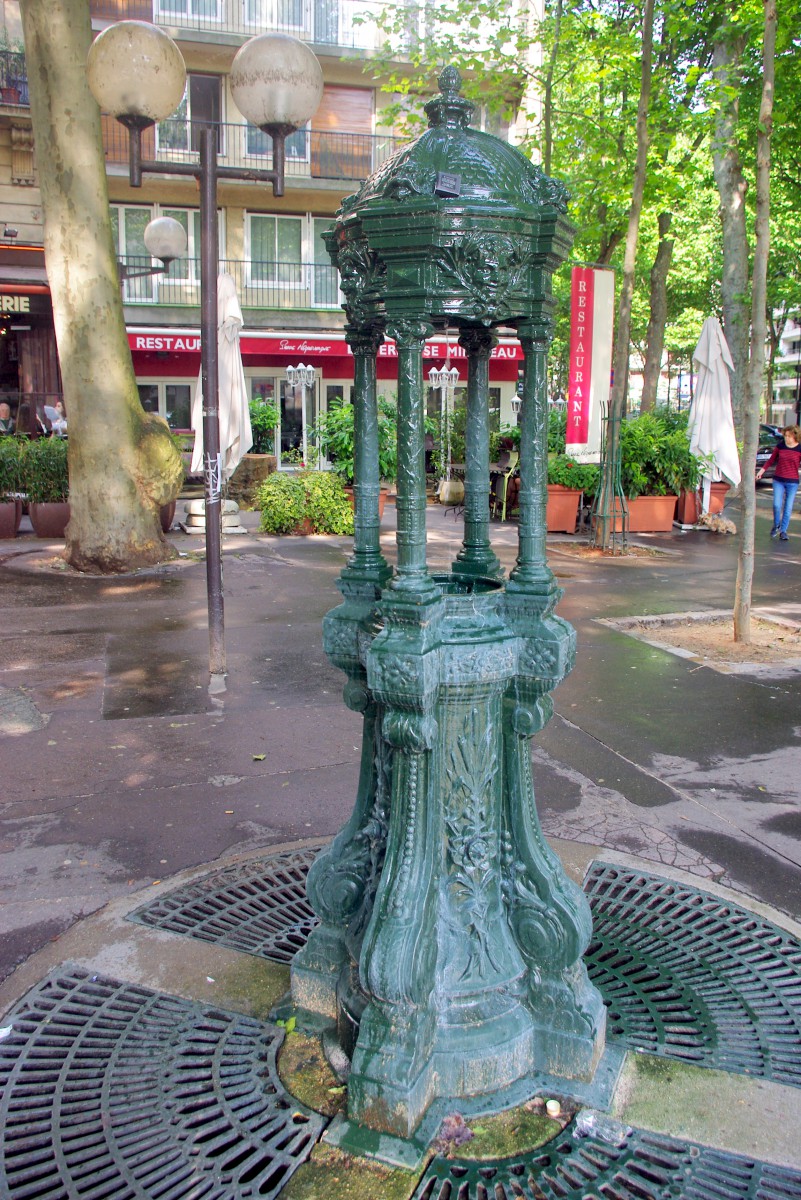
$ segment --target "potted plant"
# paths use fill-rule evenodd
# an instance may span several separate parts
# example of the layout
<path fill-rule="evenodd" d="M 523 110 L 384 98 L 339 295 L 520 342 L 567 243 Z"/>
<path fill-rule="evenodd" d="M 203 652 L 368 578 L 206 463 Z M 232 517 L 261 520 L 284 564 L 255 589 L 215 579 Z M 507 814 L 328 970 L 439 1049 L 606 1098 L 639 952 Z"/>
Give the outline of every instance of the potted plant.
<path fill-rule="evenodd" d="M 37 438 L 23 443 L 21 459 L 21 479 L 22 489 L 28 499 L 30 518 L 37 538 L 63 538 L 69 519 L 68 443 L 61 438 Z"/>
<path fill-rule="evenodd" d="M 621 457 L 621 485 L 629 503 L 629 531 L 634 532 L 666 532 L 672 528 L 678 496 L 682 490 L 696 490 L 699 482 L 701 463 L 690 451 L 685 414 L 656 410 L 622 421 L 620 435 Z"/>
<path fill-rule="evenodd" d="M 551 532 L 561 532 L 574 533 L 578 522 L 578 507 L 583 493 L 590 497 L 596 493 L 599 477 L 599 466 L 593 463 L 582 464 L 562 453 L 548 455 L 548 496 L 546 510 L 546 531 Z"/>
<path fill-rule="evenodd" d="M 228 496 L 244 506 L 255 505 L 257 490 L 263 481 L 277 469 L 277 459 L 275 453 L 275 435 L 280 419 L 280 412 L 273 399 L 258 397 L 251 399 L 249 406 L 253 445 L 241 460 L 228 483 Z"/>
<path fill-rule="evenodd" d="M 310 434 L 311 440 L 328 460 L 348 488 L 352 488 L 354 476 L 355 446 L 355 413 L 353 405 L 339 396 L 331 400 L 327 411 L 320 415 L 317 424 Z M 382 396 L 378 398 L 378 460 L 379 476 L 385 485 L 395 481 L 397 474 L 397 411 L 393 402 Z M 379 518 L 383 513 L 388 487 L 382 486 L 379 496 Z"/>
<path fill-rule="evenodd" d="M 21 482 L 21 454 L 22 440 L 12 436 L 2 436 L 0 440 L 0 538 L 13 538 L 17 535 L 22 515 Z"/>
<path fill-rule="evenodd" d="M 297 474 L 274 473 L 260 484 L 257 495 L 257 505 L 261 512 L 260 530 L 275 535 L 298 534 L 352 534 L 354 526 L 353 508 L 341 477 L 336 472 L 305 470 Z"/>

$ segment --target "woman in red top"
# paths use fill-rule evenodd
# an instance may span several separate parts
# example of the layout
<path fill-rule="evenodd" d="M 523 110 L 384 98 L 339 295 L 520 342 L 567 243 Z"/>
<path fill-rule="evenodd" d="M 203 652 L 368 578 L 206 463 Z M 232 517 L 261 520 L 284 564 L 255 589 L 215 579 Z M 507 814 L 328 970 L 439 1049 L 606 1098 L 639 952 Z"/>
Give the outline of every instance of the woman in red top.
<path fill-rule="evenodd" d="M 756 474 L 757 479 L 761 478 L 766 468 L 776 463 L 773 484 L 773 525 L 770 536 L 774 538 L 778 535 L 781 541 L 788 541 L 788 529 L 794 501 L 799 485 L 799 468 L 801 464 L 801 429 L 796 425 L 789 425 L 782 430 L 783 438 L 777 444 L 766 463 Z"/>

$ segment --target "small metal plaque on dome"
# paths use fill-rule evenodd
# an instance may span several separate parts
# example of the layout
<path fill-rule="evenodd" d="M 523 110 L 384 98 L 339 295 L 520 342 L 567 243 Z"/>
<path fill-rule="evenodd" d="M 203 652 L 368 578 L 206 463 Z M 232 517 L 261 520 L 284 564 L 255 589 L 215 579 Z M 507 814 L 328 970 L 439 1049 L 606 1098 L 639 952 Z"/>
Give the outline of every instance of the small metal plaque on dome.
<path fill-rule="evenodd" d="M 439 172 L 437 175 L 434 191 L 437 195 L 444 197 L 458 197 L 461 192 L 461 175 L 449 173 Z"/>

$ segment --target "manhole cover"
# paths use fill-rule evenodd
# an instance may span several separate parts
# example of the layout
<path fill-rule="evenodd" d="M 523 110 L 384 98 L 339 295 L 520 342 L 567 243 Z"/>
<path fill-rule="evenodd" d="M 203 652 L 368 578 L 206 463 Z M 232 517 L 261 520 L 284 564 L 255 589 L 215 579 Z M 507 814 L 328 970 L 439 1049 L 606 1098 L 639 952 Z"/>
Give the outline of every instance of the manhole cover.
<path fill-rule="evenodd" d="M 310 931 L 318 922 L 306 898 L 305 884 L 309 867 L 318 853 L 318 849 L 303 849 L 284 852 L 225 868 L 179 888 L 147 904 L 133 913 L 129 919 L 138 923 L 182 934 L 281 963 L 289 963 L 308 938 Z"/>
<path fill-rule="evenodd" d="M 801 1172 L 756 1161 L 634 1129 L 617 1146 L 594 1138 L 577 1136 L 573 1125 L 545 1148 L 526 1155 L 484 1163 L 434 1158 L 416 1191 L 412 1200 L 592 1200 L 602 1197 L 606 1200 L 731 1200 L 790 1200 L 801 1197 Z"/>
<path fill-rule="evenodd" d="M 600 990 L 609 1009 L 608 1035 L 635 1048 L 712 1068 L 760 1076 L 801 1087 L 801 944 L 787 933 L 753 913 L 709 893 L 656 876 L 596 862 L 584 882 L 593 913 L 593 939 L 586 958 L 590 976 Z"/>
<path fill-rule="evenodd" d="M 284 1032 L 254 1020 L 68 968 L 42 981 L 6 1019 L 14 1031 L 0 1043 L 0 1194 L 4 1200 L 241 1200 L 275 1198 L 296 1168 L 308 1157 L 327 1120 L 299 1104 L 283 1090 L 274 1060 Z"/>
<path fill-rule="evenodd" d="M 801 1087 L 801 944 L 777 926 L 712 894 L 653 875 L 597 862 L 590 871 L 584 884 L 593 913 L 594 937 L 587 955 L 587 966 L 609 1009 L 608 1036 L 633 1048 L 704 1066 L 754 1075 Z M 299 850 L 274 855 L 218 871 L 142 907 L 132 918 L 142 923 L 196 937 L 287 964 L 317 922 L 305 896 L 305 878 L 317 850 Z"/>

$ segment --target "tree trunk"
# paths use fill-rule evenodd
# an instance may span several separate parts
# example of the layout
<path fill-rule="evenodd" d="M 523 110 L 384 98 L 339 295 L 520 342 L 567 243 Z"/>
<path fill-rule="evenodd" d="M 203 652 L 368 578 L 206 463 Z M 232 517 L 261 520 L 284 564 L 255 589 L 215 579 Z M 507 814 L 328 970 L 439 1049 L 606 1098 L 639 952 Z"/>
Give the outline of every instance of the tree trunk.
<path fill-rule="evenodd" d="M 163 419 L 141 409 L 126 334 L 112 238 L 99 111 L 86 82 L 85 60 L 91 40 L 88 0 L 22 0 L 21 7 L 30 90 L 31 112 L 44 217 L 44 244 L 69 426 L 70 522 L 67 532 L 66 559 L 77 569 L 99 573 L 120 572 L 169 559 L 174 553 L 162 535 L 158 508 L 176 497 L 182 483 L 182 462 Z"/>
<path fill-rule="evenodd" d="M 667 303 L 667 278 L 670 267 L 674 242 L 667 237 L 672 221 L 672 213 L 664 212 L 658 215 L 659 244 L 650 276 L 650 316 L 647 334 L 647 344 L 644 368 L 641 412 L 655 408 L 660 373 L 668 308 Z"/>
<path fill-rule="evenodd" d="M 740 59 L 745 43 L 744 36 L 734 39 L 716 41 L 713 50 L 713 74 L 720 90 L 713 142 L 713 169 L 720 200 L 720 212 L 722 228 L 723 269 L 721 283 L 724 333 L 731 352 L 734 368 L 731 384 L 733 417 L 738 437 L 742 432 L 745 383 L 749 359 L 748 248 L 746 225 L 746 199 L 747 183 L 742 172 L 737 143 L 737 130 L 739 110 Z"/>
<path fill-rule="evenodd" d="M 553 40 L 545 77 L 543 97 L 543 170 L 546 175 L 550 175 L 551 169 L 553 134 L 553 80 L 560 47 L 561 24 L 563 9 L 563 0 L 557 0 L 554 13 Z"/>
<path fill-rule="evenodd" d="M 773 120 L 777 13 L 776 0 L 764 0 L 763 81 L 757 138 L 755 241 L 753 262 L 750 351 L 744 401 L 742 468 L 743 472 L 742 495 L 743 517 L 739 539 L 738 568 L 734 612 L 734 637 L 736 642 L 750 643 L 750 622 L 754 556 L 755 492 L 755 467 L 759 433 L 760 402 L 765 373 L 767 274 L 770 240 L 770 142 Z"/>
<path fill-rule="evenodd" d="M 649 139 L 648 130 L 648 115 L 651 91 L 654 0 L 645 0 L 642 22 L 642 50 L 641 79 L 636 124 L 637 148 L 625 248 L 622 285 L 618 309 L 618 324 L 613 357 L 613 379 L 609 402 L 610 420 L 607 427 L 607 439 L 598 510 L 600 516 L 596 536 L 604 550 L 612 546 L 615 524 L 613 517 L 616 467 L 619 451 L 620 421 L 625 414 L 627 393 L 631 319 L 639 225 L 645 188 Z"/>

